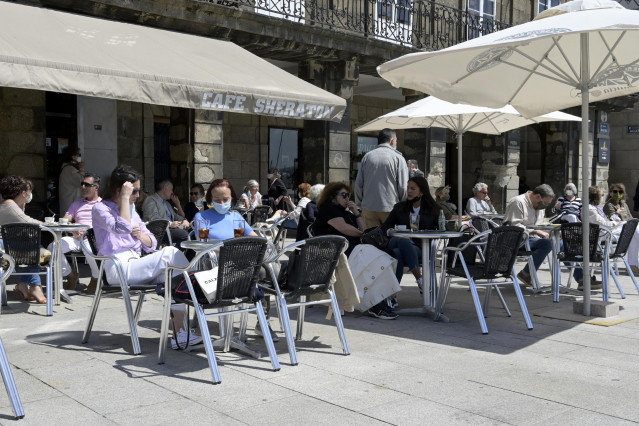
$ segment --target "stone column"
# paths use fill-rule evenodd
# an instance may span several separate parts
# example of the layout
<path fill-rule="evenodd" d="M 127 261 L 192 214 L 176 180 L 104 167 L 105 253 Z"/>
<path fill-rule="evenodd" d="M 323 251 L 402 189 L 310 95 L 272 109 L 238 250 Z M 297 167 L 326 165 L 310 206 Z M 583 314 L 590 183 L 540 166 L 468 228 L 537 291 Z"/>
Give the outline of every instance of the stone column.
<path fill-rule="evenodd" d="M 303 142 L 299 155 L 300 176 L 302 181 L 314 184 L 335 181 L 349 182 L 351 141 L 351 120 L 350 116 L 353 93 L 353 87 L 357 84 L 359 72 L 357 60 L 345 61 L 326 62 L 314 60 L 309 60 L 300 64 L 298 76 L 318 86 L 347 100 L 347 108 L 340 123 L 321 121 L 304 121 Z"/>
<path fill-rule="evenodd" d="M 223 112 L 204 110 L 194 110 L 194 136 L 193 165 L 194 183 L 198 183 L 203 184 L 206 189 L 212 180 L 223 176 L 222 154 L 223 146 Z"/>

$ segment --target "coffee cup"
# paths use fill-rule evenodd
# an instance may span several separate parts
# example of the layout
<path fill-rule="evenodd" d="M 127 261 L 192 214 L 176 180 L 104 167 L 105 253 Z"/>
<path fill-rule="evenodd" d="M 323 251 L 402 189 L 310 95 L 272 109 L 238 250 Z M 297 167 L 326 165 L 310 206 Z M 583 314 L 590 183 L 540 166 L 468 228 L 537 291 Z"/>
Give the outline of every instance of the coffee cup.
<path fill-rule="evenodd" d="M 397 225 L 397 227 L 396 227 L 398 231 L 406 231 L 407 229 L 406 225 Z"/>
<path fill-rule="evenodd" d="M 53 217 L 45 217 L 45 223 L 47 224 L 51 224 L 53 223 L 55 218 Z"/>
<path fill-rule="evenodd" d="M 66 218 L 60 218 L 59 221 L 60 224 L 63 225 L 67 225 L 69 222 L 70 221 Z"/>

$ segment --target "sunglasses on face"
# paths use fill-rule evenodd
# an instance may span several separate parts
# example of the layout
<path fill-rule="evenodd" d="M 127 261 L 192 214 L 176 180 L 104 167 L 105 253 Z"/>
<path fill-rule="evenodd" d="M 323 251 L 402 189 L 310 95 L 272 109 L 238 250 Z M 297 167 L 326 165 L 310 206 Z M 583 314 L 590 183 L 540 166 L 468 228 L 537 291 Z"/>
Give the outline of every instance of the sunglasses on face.
<path fill-rule="evenodd" d="M 83 187 L 95 187 L 96 185 L 97 184 L 93 184 L 86 182 L 82 182 L 81 185 Z"/>
<path fill-rule="evenodd" d="M 337 195 L 341 196 L 343 198 L 350 198 L 350 193 L 346 192 L 339 192 Z"/>
<path fill-rule="evenodd" d="M 625 192 L 622 190 L 612 190 L 612 193 L 617 194 L 622 194 Z"/>
<path fill-rule="evenodd" d="M 140 189 L 135 189 L 132 191 L 132 195 L 138 195 L 140 193 Z"/>

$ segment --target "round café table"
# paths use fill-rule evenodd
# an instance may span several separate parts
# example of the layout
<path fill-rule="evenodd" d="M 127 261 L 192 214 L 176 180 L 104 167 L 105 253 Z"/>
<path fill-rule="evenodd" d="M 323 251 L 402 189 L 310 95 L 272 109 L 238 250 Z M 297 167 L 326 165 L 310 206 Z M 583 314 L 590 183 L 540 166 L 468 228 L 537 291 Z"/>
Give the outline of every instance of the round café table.
<path fill-rule="evenodd" d="M 59 306 L 61 297 L 68 303 L 72 303 L 72 300 L 70 296 L 63 288 L 62 266 L 61 268 L 62 257 L 60 241 L 64 232 L 78 232 L 87 230 L 91 227 L 87 225 L 72 223 L 62 225 L 54 221 L 54 223 L 45 223 L 40 226 L 52 233 L 54 237 L 54 253 L 52 254 L 53 258 L 53 270 L 55 294 L 55 304 Z M 52 312 L 48 312 L 47 308 L 47 315 L 52 315 Z"/>
<path fill-rule="evenodd" d="M 435 253 L 437 245 L 437 240 L 461 237 L 464 233 L 456 231 L 422 230 L 412 232 L 410 231 L 390 230 L 390 237 L 411 238 L 420 239 L 422 248 L 422 271 L 424 287 L 423 292 L 423 307 L 420 312 L 434 317 L 437 300 L 437 281 L 435 269 Z M 407 313 L 405 309 L 402 313 Z M 444 321 L 445 317 L 441 316 Z"/>

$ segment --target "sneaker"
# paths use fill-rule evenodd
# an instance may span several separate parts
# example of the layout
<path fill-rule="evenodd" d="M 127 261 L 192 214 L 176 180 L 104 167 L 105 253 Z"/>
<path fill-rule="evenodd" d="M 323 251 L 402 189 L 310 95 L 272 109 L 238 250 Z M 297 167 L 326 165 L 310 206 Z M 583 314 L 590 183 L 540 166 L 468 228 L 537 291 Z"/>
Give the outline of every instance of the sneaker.
<path fill-rule="evenodd" d="M 517 279 L 524 284 L 529 287 L 532 287 L 532 280 L 530 274 L 527 273 L 523 270 L 517 274 Z"/>
<path fill-rule="evenodd" d="M 269 323 L 269 329 L 271 337 L 273 342 L 279 342 L 279 338 L 277 334 L 274 332 Z M 263 336 L 263 334 L 259 321 L 258 321 L 255 327 L 255 334 L 259 336 Z"/>
<path fill-rule="evenodd" d="M 423 277 L 421 277 L 416 279 L 417 285 L 420 291 L 420 294 L 423 294 Z"/>
<path fill-rule="evenodd" d="M 596 279 L 598 278 L 594 277 L 595 276 L 591 277 L 591 290 L 598 290 L 602 289 L 602 282 Z M 582 291 L 583 291 L 583 280 L 579 281 L 578 280 L 578 285 L 577 290 Z"/>
<path fill-rule="evenodd" d="M 387 299 L 387 303 L 390 308 L 393 309 L 397 308 L 399 305 L 397 300 L 396 297 L 391 297 Z"/>
<path fill-rule="evenodd" d="M 179 349 L 183 350 L 191 346 L 201 344 L 203 341 L 202 336 L 195 334 L 195 329 L 191 329 L 189 334 L 184 329 L 180 329 L 177 334 L 177 343 L 175 338 L 171 338 L 171 345 L 172 349 Z"/>
<path fill-rule="evenodd" d="M 370 308 L 367 312 L 369 315 L 379 319 L 387 320 L 391 320 L 396 319 L 399 315 L 392 311 L 390 308 L 386 309 L 379 304 Z"/>

